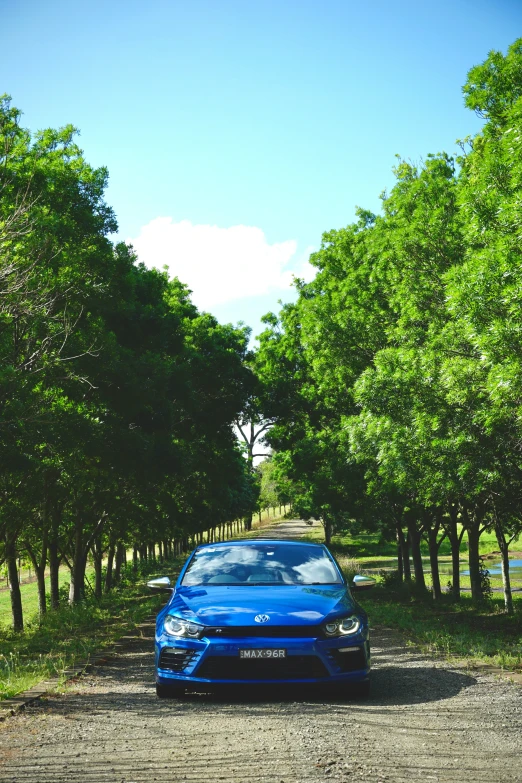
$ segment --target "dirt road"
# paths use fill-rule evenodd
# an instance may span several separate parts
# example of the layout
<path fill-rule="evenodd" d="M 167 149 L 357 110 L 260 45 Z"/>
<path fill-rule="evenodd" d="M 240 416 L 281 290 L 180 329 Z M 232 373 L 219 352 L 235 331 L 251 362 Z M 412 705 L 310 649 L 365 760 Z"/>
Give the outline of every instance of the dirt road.
<path fill-rule="evenodd" d="M 102 783 L 138 783 L 154 781 L 228 781 L 235 783 L 302 783 L 306 781 L 386 781 L 390 783 L 444 781 L 459 783 L 512 783 L 522 780 L 522 687 L 482 674 L 475 674 L 432 660 L 407 647 L 393 632 L 377 628 L 372 631 L 374 673 L 372 697 L 366 702 L 349 702 L 330 694 L 304 690 L 250 690 L 244 687 L 224 694 L 190 695 L 179 701 L 158 701 L 154 693 L 152 639 L 139 640 L 125 654 L 68 687 L 67 692 L 26 709 L 0 726 L 0 780 L 21 783 Z"/>

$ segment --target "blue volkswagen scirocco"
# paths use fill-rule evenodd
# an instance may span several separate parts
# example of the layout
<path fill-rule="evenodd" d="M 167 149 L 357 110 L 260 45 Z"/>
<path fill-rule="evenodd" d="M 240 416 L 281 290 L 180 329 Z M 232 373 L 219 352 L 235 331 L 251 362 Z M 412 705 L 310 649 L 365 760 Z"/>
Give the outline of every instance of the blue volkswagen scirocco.
<path fill-rule="evenodd" d="M 298 683 L 303 684 L 322 683 L 345 687 L 348 693 L 367 696 L 370 684 L 370 653 L 368 617 L 351 593 L 373 586 L 375 579 L 356 575 L 350 588 L 333 556 L 325 546 L 304 542 L 253 539 L 203 545 L 196 548 L 186 562 L 173 588 L 168 577 L 151 580 L 148 584 L 151 589 L 172 591 L 171 598 L 157 616 L 155 647 L 156 691 L 159 698 L 180 696 L 185 690 L 204 690 L 218 684 Z"/>

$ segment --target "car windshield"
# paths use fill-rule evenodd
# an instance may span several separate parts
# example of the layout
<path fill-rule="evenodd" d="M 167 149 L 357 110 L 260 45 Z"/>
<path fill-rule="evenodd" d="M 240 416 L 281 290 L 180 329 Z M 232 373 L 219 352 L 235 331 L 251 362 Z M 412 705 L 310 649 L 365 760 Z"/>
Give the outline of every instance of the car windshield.
<path fill-rule="evenodd" d="M 254 543 L 246 545 L 220 545 L 201 548 L 195 552 L 188 566 L 182 581 L 183 586 L 219 585 L 243 585 L 247 586 L 262 585 L 312 585 L 341 584 L 341 579 L 332 560 L 322 547 L 304 544 L 300 545 L 278 544 L 271 545 Z"/>

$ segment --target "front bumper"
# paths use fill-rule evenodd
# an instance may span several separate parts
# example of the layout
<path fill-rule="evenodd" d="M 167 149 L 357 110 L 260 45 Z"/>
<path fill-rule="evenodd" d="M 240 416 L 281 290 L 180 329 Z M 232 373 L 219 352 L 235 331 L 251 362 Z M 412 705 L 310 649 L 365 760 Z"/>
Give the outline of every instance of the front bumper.
<path fill-rule="evenodd" d="M 327 639 L 319 638 L 257 637 L 226 638 L 225 632 L 222 638 L 203 638 L 198 640 L 178 638 L 163 634 L 156 637 L 156 653 L 155 657 L 156 681 L 160 684 L 183 685 L 187 687 L 207 684 L 311 683 L 361 682 L 368 679 L 371 665 L 368 628 L 364 628 L 353 638 L 346 637 Z M 259 649 L 286 650 L 286 657 L 279 659 L 243 660 L 238 656 L 241 649 Z"/>

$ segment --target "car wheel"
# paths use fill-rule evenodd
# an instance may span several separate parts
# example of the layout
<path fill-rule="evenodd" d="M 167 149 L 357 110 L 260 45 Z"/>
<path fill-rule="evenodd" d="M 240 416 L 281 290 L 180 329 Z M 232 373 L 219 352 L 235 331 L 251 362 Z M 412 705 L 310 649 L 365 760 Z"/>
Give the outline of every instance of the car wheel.
<path fill-rule="evenodd" d="M 156 683 L 156 693 L 157 697 L 161 699 L 179 698 L 185 693 L 185 689 L 179 686 L 175 686 L 167 685 Z"/>

